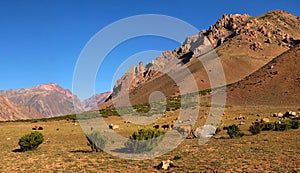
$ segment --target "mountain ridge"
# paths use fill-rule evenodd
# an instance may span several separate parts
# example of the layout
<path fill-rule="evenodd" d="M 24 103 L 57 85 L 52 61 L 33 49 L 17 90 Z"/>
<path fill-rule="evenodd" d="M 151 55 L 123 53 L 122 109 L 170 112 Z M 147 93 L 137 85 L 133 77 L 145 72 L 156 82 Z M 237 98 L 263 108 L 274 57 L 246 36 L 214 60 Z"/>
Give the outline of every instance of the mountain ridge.
<path fill-rule="evenodd" d="M 153 91 L 161 89 L 166 96 L 176 95 L 179 89 L 173 86 L 174 82 L 165 75 L 154 71 L 150 68 L 155 64 L 162 67 L 169 56 L 177 58 L 191 71 L 198 85 L 199 90 L 210 88 L 209 80 L 206 69 L 202 65 L 195 56 L 201 56 L 201 48 L 208 46 L 207 39 L 211 47 L 215 48 L 223 67 L 227 83 L 233 83 L 242 79 L 260 68 L 279 55 L 288 50 L 298 43 L 300 39 L 300 18 L 288 12 L 280 10 L 275 10 L 266 13 L 259 16 L 253 17 L 246 14 L 242 15 L 238 14 L 229 15 L 225 14 L 213 25 L 207 30 L 203 30 L 199 33 L 193 36 L 187 37 L 186 41 L 178 48 L 172 51 L 166 51 L 144 68 L 142 73 L 138 73 L 139 66 L 134 66 L 119 79 L 114 88 L 113 95 L 121 97 L 122 92 L 130 91 L 131 104 L 134 104 L 147 102 L 150 95 Z M 110 100 L 103 107 L 112 105 Z M 202 39 L 202 44 L 193 44 Z"/>

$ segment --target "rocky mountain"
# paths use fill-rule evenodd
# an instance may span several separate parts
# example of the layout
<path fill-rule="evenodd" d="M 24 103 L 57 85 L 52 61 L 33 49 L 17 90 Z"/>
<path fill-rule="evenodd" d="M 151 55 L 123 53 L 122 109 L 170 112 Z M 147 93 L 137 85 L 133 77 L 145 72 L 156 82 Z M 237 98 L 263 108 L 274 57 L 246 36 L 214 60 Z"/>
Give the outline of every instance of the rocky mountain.
<path fill-rule="evenodd" d="M 83 101 L 82 100 L 83 109 L 87 111 L 97 107 L 97 105 L 99 105 L 103 103 L 111 94 L 113 92 L 109 91 L 108 92 L 100 93 L 101 94 L 96 94 L 89 98 Z"/>
<path fill-rule="evenodd" d="M 284 106 L 299 106 L 300 100 L 300 95 L 299 97 L 300 89 L 300 45 L 297 46 L 275 58 L 270 62 L 266 65 L 261 68 L 257 71 L 238 82 L 227 88 L 227 92 L 228 104 L 235 105 L 243 105 L 241 106 L 250 105 L 261 105 Z"/>
<path fill-rule="evenodd" d="M 137 103 L 148 102 L 149 95 L 154 91 L 162 91 L 166 96 L 178 94 L 179 89 L 175 82 L 168 76 L 168 72 L 183 66 L 187 67 L 191 72 L 197 83 L 199 90 L 210 88 L 210 82 L 208 75 L 212 69 L 205 69 L 199 60 L 211 52 L 215 50 L 222 64 L 226 79 L 227 84 L 237 82 L 265 65 L 273 59 L 296 45 L 300 39 L 300 18 L 285 11 L 275 10 L 259 16 L 253 17 L 246 14 L 233 14 L 228 15 L 226 14 L 207 30 L 202 31 L 196 35 L 187 38 L 181 46 L 172 51 L 167 51 L 163 53 L 157 58 L 147 65 L 140 64 L 131 68 L 124 74 L 122 78 L 117 81 L 112 95 L 118 97 L 130 90 L 130 98 L 132 103 Z M 109 101 L 105 105 L 110 105 Z"/>
<path fill-rule="evenodd" d="M 54 83 L 46 84 L 40 85 L 30 88 L 16 90 L 12 90 L 0 91 L 0 95 L 8 98 L 10 102 L 12 102 L 15 106 L 20 107 L 25 107 L 27 111 L 21 113 L 27 115 L 24 117 L 31 118 L 34 111 L 41 115 L 45 117 L 49 117 L 63 115 L 70 114 L 74 112 L 73 101 L 80 103 L 76 105 L 81 105 L 81 101 L 74 95 L 69 91 Z M 76 109 L 84 111 L 83 106 Z"/>
<path fill-rule="evenodd" d="M 30 111 L 26 109 L 26 107 L 21 106 L 17 106 L 15 105 L 6 98 L 7 97 L 0 96 L 0 119 L 1 121 L 6 120 L 24 119 L 27 118 L 42 118 L 43 116 L 34 110 Z M 30 114 L 30 117 L 27 116 Z"/>

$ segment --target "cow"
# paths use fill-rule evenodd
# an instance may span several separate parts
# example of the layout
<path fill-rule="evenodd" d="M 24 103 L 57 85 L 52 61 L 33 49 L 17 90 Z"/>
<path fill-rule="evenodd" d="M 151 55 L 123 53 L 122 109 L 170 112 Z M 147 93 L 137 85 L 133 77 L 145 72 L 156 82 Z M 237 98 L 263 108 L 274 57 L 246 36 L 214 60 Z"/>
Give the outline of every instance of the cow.
<path fill-rule="evenodd" d="M 113 130 L 118 129 L 119 129 L 119 125 L 110 124 L 109 127 L 109 128 Z"/>
<path fill-rule="evenodd" d="M 40 126 L 40 128 L 39 126 L 37 130 L 43 130 L 43 127 Z"/>
<path fill-rule="evenodd" d="M 155 129 L 159 129 L 160 125 L 154 125 L 153 128 Z"/>
<path fill-rule="evenodd" d="M 170 127 L 170 125 L 168 124 L 160 126 L 165 130 L 169 129 Z"/>
<path fill-rule="evenodd" d="M 188 134 L 190 134 L 192 131 L 192 125 L 183 125 L 181 126 L 173 127 L 173 129 L 178 131 L 179 133 L 183 135 Z"/>
<path fill-rule="evenodd" d="M 261 123 L 266 123 L 271 121 L 267 118 L 262 118 L 261 121 Z"/>

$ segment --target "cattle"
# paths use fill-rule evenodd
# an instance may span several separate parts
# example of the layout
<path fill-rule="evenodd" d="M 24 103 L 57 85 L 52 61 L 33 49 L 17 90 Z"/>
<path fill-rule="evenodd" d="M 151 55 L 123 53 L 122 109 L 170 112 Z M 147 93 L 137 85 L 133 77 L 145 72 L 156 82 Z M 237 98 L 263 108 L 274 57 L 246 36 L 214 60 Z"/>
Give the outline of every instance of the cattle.
<path fill-rule="evenodd" d="M 162 161 L 157 167 L 157 169 L 161 170 L 162 168 L 164 170 L 168 170 L 172 167 L 174 167 L 174 165 L 172 161 L 170 160 L 166 160 L 168 161 Z"/>
<path fill-rule="evenodd" d="M 257 119 L 253 122 L 251 123 L 253 124 L 260 124 L 260 123 L 259 119 Z"/>
<path fill-rule="evenodd" d="M 287 112 L 282 116 L 285 118 L 295 117 L 296 116 L 296 112 L 289 111 Z"/>
<path fill-rule="evenodd" d="M 161 126 L 164 130 L 166 130 L 170 128 L 170 125 L 169 124 L 166 124 Z"/>
<path fill-rule="evenodd" d="M 266 123 L 271 121 L 267 118 L 262 118 L 261 121 L 261 123 Z"/>
<path fill-rule="evenodd" d="M 159 129 L 160 125 L 154 125 L 153 128 L 155 129 Z"/>
<path fill-rule="evenodd" d="M 241 115 L 239 117 L 235 117 L 235 120 L 245 120 L 249 118 Z"/>
<path fill-rule="evenodd" d="M 245 125 L 245 122 L 244 121 L 240 121 L 239 125 Z"/>
<path fill-rule="evenodd" d="M 278 118 L 282 118 L 283 117 L 283 113 L 279 112 L 277 115 Z"/>
<path fill-rule="evenodd" d="M 119 125 L 110 124 L 109 127 L 109 128 L 113 130 L 118 129 L 119 129 Z"/>
<path fill-rule="evenodd" d="M 39 127 L 36 126 L 32 127 L 32 130 L 37 130 L 38 128 Z"/>
<path fill-rule="evenodd" d="M 192 125 L 183 125 L 181 126 L 173 127 L 173 129 L 178 131 L 179 133 L 183 135 L 188 134 L 190 134 L 192 131 Z"/>
<path fill-rule="evenodd" d="M 40 128 L 39 126 L 37 130 L 43 130 L 43 127 L 40 126 Z"/>

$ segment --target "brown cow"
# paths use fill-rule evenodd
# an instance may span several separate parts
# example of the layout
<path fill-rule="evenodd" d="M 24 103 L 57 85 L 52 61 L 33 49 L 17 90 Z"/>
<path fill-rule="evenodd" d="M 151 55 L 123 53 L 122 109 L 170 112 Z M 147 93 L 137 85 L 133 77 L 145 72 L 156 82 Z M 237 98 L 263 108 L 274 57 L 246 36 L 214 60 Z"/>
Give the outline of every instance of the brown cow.
<path fill-rule="evenodd" d="M 192 131 L 192 125 L 181 125 L 183 126 L 173 127 L 173 129 L 177 130 L 180 134 L 185 135 L 186 134 L 190 134 Z"/>

